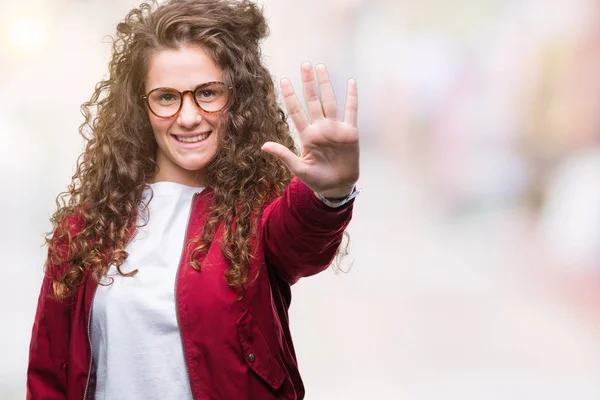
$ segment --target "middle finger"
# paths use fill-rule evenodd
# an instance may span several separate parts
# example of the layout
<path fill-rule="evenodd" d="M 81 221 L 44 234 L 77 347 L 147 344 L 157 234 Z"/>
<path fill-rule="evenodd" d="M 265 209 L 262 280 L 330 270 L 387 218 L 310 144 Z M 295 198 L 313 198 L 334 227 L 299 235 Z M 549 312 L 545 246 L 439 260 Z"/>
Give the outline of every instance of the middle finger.
<path fill-rule="evenodd" d="M 312 121 L 315 121 L 324 117 L 322 105 L 319 96 L 313 72 L 312 64 L 306 62 L 302 64 L 301 71 L 305 101 L 309 115 Z"/>

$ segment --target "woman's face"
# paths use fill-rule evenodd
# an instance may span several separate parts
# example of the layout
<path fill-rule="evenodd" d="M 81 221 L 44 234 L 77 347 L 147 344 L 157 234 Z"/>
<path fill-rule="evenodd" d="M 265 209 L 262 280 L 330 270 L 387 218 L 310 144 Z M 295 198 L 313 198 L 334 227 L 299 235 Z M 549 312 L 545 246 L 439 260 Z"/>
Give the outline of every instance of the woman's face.
<path fill-rule="evenodd" d="M 158 145 L 156 158 L 159 170 L 153 181 L 170 181 L 192 186 L 206 186 L 206 168 L 218 151 L 218 124 L 221 113 L 207 114 L 197 106 L 191 93 L 184 96 L 182 107 L 178 114 L 168 118 L 158 117 L 148 110 L 148 113 L 155 139 Z M 223 72 L 202 47 L 189 47 L 183 46 L 176 50 L 170 49 L 160 51 L 151 57 L 145 81 L 145 92 L 148 93 L 154 89 L 162 87 L 172 88 L 181 92 L 193 90 L 201 84 L 223 80 Z"/>

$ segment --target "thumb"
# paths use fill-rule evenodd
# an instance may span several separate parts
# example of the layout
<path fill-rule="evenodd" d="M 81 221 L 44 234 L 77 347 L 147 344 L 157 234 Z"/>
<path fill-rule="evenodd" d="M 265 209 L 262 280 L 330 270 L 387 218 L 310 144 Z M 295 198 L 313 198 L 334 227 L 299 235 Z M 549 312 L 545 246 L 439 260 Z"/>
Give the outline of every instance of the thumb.
<path fill-rule="evenodd" d="M 281 160 L 290 170 L 294 175 L 298 175 L 297 172 L 301 170 L 302 163 L 301 159 L 288 148 L 278 143 L 272 142 L 267 142 L 260 148 L 264 151 L 268 153 Z"/>

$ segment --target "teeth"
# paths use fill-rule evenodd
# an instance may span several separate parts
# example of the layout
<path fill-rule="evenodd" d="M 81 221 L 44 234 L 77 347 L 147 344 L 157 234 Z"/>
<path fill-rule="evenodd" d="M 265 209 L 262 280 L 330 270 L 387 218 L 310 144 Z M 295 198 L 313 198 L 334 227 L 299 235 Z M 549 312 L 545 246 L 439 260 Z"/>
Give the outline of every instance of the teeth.
<path fill-rule="evenodd" d="M 184 137 L 176 136 L 177 140 L 181 142 L 188 143 L 193 143 L 201 141 L 206 139 L 209 135 L 208 132 L 207 134 L 203 134 L 193 137 Z"/>

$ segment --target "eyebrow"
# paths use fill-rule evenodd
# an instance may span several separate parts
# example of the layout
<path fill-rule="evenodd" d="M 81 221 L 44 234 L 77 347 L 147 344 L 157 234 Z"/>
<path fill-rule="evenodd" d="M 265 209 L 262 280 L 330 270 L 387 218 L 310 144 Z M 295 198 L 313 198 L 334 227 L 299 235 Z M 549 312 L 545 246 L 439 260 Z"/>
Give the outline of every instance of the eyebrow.
<path fill-rule="evenodd" d="M 192 89 L 190 89 L 188 90 L 195 91 L 199 88 L 207 85 L 216 83 L 225 84 L 224 82 L 220 81 L 212 80 L 214 81 L 209 81 L 199 84 Z M 166 89 L 172 89 L 177 90 L 177 89 L 167 86 L 159 86 L 149 90 L 148 93 L 154 90 L 163 88 Z"/>

